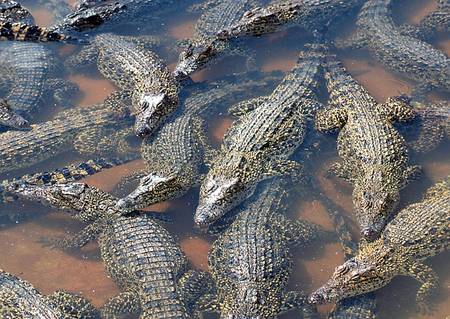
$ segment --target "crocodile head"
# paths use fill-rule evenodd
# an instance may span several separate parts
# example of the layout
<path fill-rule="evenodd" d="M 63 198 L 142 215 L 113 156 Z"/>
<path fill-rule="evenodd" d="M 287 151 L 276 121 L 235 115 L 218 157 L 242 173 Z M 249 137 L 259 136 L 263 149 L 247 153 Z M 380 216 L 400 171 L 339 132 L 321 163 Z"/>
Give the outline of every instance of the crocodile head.
<path fill-rule="evenodd" d="M 149 174 L 141 179 L 137 188 L 131 193 L 117 202 L 116 208 L 122 211 L 129 212 L 138 209 L 172 198 L 178 194 L 183 187 L 180 184 L 180 179 L 175 176 L 163 176 L 156 174 Z"/>
<path fill-rule="evenodd" d="M 21 116 L 13 112 L 9 104 L 6 100 L 0 100 L 0 125 L 8 126 L 9 127 L 20 130 L 27 130 L 31 129 L 29 122 Z"/>
<path fill-rule="evenodd" d="M 207 226 L 217 221 L 229 211 L 241 203 L 253 193 L 257 184 L 256 172 L 258 169 L 254 167 L 252 158 L 248 158 L 237 152 L 229 152 L 220 158 L 216 158 L 216 163 L 212 166 L 207 175 L 200 188 L 199 205 L 196 210 L 194 220 L 197 225 L 203 227 Z"/>
<path fill-rule="evenodd" d="M 174 71 L 174 75 L 176 79 L 181 80 L 188 78 L 194 72 L 198 70 L 210 62 L 217 53 L 217 49 L 214 41 L 210 42 L 201 42 L 193 44 L 189 44 L 180 54 L 178 62 L 176 67 Z"/>
<path fill-rule="evenodd" d="M 144 137 L 154 132 L 159 126 L 162 120 L 166 115 L 172 111 L 173 107 L 170 105 L 171 103 L 170 99 L 167 94 L 163 93 L 158 94 L 143 94 L 139 100 L 138 104 L 136 117 L 134 129 L 136 134 L 140 137 Z"/>
<path fill-rule="evenodd" d="M 15 193 L 27 199 L 45 203 L 55 207 L 79 211 L 83 208 L 82 199 L 88 186 L 83 183 L 70 183 L 68 184 L 59 184 L 48 186 L 41 186 L 26 184 L 13 184 L 9 187 L 8 191 Z"/>
<path fill-rule="evenodd" d="M 395 265 L 390 261 L 394 260 L 394 256 L 391 251 L 384 246 L 381 238 L 375 242 L 366 244 L 364 248 L 359 251 L 357 256 L 348 260 L 343 264 L 335 268 L 334 273 L 327 283 L 314 292 L 309 297 L 309 301 L 314 304 L 320 304 L 333 302 L 379 289 L 390 282 L 395 272 Z"/>
<path fill-rule="evenodd" d="M 373 240 L 378 237 L 385 226 L 392 212 L 398 204 L 399 198 L 399 190 L 398 183 L 394 181 L 390 173 L 380 169 L 369 169 L 360 181 L 356 182 L 353 192 L 353 201 L 356 215 L 361 231 L 361 235 L 368 240 Z"/>

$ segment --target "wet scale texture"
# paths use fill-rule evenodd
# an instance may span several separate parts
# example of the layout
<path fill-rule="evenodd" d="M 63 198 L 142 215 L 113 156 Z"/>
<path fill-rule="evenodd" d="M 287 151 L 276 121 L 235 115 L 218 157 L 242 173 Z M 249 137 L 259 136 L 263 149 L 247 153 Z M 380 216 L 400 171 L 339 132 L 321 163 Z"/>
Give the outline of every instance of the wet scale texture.
<path fill-rule="evenodd" d="M 31 210 L 36 213 L 36 218 L 13 225 L 1 226 L 0 231 L 0 268 L 20 276 L 31 283 L 44 295 L 61 288 L 81 293 L 92 301 L 94 305 L 99 306 L 119 292 L 115 284 L 107 277 L 104 265 L 101 261 L 97 244 L 90 244 L 78 251 L 67 253 L 45 247 L 38 241 L 42 236 L 50 237 L 73 233 L 80 229 L 81 225 L 63 214 L 34 204 L 22 203 L 20 207 L 0 205 L 0 210 Z M 444 318 L 450 314 L 450 275 L 448 271 L 449 252 L 430 259 L 429 263 L 441 278 L 436 312 L 431 315 L 418 315 L 413 307 L 417 285 L 415 281 L 408 278 L 395 278 L 390 285 L 377 291 L 379 318 L 416 318 L 421 319 Z M 413 82 L 386 69 L 378 62 L 371 58 L 366 50 L 354 51 L 340 51 L 339 55 L 348 71 L 382 104 L 390 96 L 412 92 Z M 343 262 L 344 258 L 339 244 L 331 243 L 323 245 L 291 250 L 294 262 L 290 288 L 302 287 L 307 293 L 316 289 L 330 277 L 335 267 Z M 198 189 L 194 189 L 181 198 L 166 203 L 158 204 L 157 210 L 169 211 L 176 217 L 174 224 L 167 226 L 170 233 L 176 235 L 191 264 L 196 268 L 207 269 L 206 256 L 213 238 L 193 232 L 193 216 L 197 201 Z M 263 71 L 280 70 L 286 71 L 292 68 L 298 56 L 298 51 L 309 38 L 297 27 L 289 32 L 282 32 L 266 36 L 257 40 L 249 39 L 249 45 L 257 49 L 257 67 Z M 414 162 L 423 166 L 424 177 L 412 187 L 407 187 L 402 194 L 399 209 L 419 200 L 427 188 L 450 174 L 449 142 L 425 156 L 414 155 Z M 333 163 L 338 159 L 333 142 L 336 138 L 332 136 L 328 138 L 332 146 L 325 152 L 320 152 L 314 170 L 324 193 L 342 208 L 356 235 L 358 231 L 353 215 L 351 199 L 351 185 L 337 178 L 328 178 L 324 176 L 329 163 Z M 82 97 L 73 102 L 81 107 L 101 102 L 115 88 L 95 72 L 87 74 L 74 74 L 68 79 L 80 85 Z M 100 173 L 86 179 L 87 183 L 111 192 L 121 177 L 144 167 L 143 161 L 136 161 Z M 330 221 L 320 202 L 299 197 L 297 208 L 291 212 L 292 216 L 301 217 L 330 229 Z M 394 8 L 396 22 L 417 23 L 421 18 L 434 9 L 434 1 L 416 1 L 406 8 Z M 224 74 L 236 67 L 236 61 L 226 59 L 193 75 L 197 82 L 218 78 L 217 68 Z M 180 17 L 171 17 L 168 23 L 173 37 L 191 35 L 193 22 L 186 21 L 180 13 Z M 209 131 L 212 138 L 219 143 L 229 123 L 229 117 L 221 116 L 209 123 Z M 74 156 L 62 155 L 33 168 L 33 171 L 76 160 Z M 450 51 L 449 37 L 440 34 L 432 45 L 449 55 Z M 51 21 L 51 15 L 40 8 L 40 21 Z M 319 308 L 324 319 L 332 306 L 328 305 Z M 297 318 L 297 313 L 282 315 L 282 318 Z M 176 58 L 168 56 L 167 63 L 175 62 Z M 43 105 L 42 109 L 48 110 L 52 105 Z M 70 45 L 60 47 L 69 50 Z M 243 61 L 238 61 L 243 68 Z"/>

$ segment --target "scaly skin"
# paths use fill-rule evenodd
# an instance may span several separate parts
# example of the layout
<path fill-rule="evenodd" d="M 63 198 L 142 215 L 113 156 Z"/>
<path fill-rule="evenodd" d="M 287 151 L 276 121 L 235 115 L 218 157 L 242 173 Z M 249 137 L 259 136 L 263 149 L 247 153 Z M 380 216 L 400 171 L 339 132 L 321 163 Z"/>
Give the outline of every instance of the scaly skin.
<path fill-rule="evenodd" d="M 188 309 L 189 305 L 182 300 L 181 296 L 185 297 L 188 303 L 193 301 L 186 293 L 196 293 L 197 288 L 204 289 L 200 284 L 189 284 L 189 277 L 198 283 L 199 277 L 186 272 L 187 277 L 182 277 L 178 286 L 178 280 L 184 272 L 187 265 L 187 261 L 179 246 L 172 237 L 149 213 L 139 212 L 126 216 L 117 216 L 123 213 L 115 208 L 117 198 L 98 189 L 79 183 L 39 187 L 29 185 L 25 185 L 15 190 L 20 194 L 31 199 L 42 200 L 58 208 L 74 210 L 77 214 L 76 219 L 91 223 L 74 237 L 55 240 L 51 243 L 56 247 L 65 248 L 81 247 L 93 239 L 98 238 L 102 258 L 110 277 L 123 289 L 119 295 L 108 300 L 101 310 L 103 316 L 108 318 L 121 313 L 141 311 L 141 318 L 191 318 Z M 182 291 L 183 286 L 188 291 Z"/>
<path fill-rule="evenodd" d="M 354 37 L 351 41 L 357 46 L 367 46 L 370 51 L 374 54 L 375 58 L 385 65 L 387 68 L 400 73 L 418 82 L 420 89 L 437 88 L 450 89 L 450 62 L 447 56 L 429 44 L 422 41 L 414 37 L 402 34 L 401 29 L 396 25 L 392 19 L 391 8 L 392 0 L 370 0 L 365 3 L 359 15 L 357 22 L 357 31 Z"/>
<path fill-rule="evenodd" d="M 182 114 L 163 126 L 154 137 L 144 138 L 142 145 L 142 156 L 147 166 L 145 172 L 146 176 L 141 179 L 137 188 L 127 196 L 118 202 L 118 207 L 124 212 L 149 206 L 155 203 L 182 196 L 189 190 L 200 182 L 201 169 L 204 162 L 204 157 L 208 156 L 209 146 L 206 140 L 205 124 L 203 117 L 205 113 L 216 109 L 216 106 L 227 104 L 231 101 L 236 101 L 244 96 L 248 97 L 250 92 L 255 95 L 259 88 L 267 86 L 271 78 L 263 79 L 239 81 L 239 84 L 215 83 L 211 85 L 211 89 L 194 95 L 188 98 L 182 106 Z"/>
<path fill-rule="evenodd" d="M 360 247 L 354 258 L 348 260 L 342 265 L 336 268 L 335 272 L 330 280 L 310 296 L 310 301 L 314 303 L 321 303 L 330 302 L 376 290 L 386 285 L 397 275 L 410 276 L 422 283 L 416 298 L 420 309 L 427 311 L 430 305 L 430 298 L 436 291 L 438 284 L 438 277 L 431 268 L 423 263 L 424 260 L 446 250 L 450 245 L 450 231 L 449 227 L 450 211 L 450 176 L 446 179 L 429 189 L 423 201 L 406 207 L 387 225 L 380 238 L 373 242 L 362 242 Z"/>
<path fill-rule="evenodd" d="M 238 212 L 237 218 L 225 232 L 214 242 L 208 258 L 209 267 L 217 287 L 217 295 L 216 300 L 210 307 L 220 313 L 220 318 L 276 318 L 283 312 L 297 308 L 301 309 L 305 312 L 303 318 L 311 318 L 314 314 L 315 310 L 306 304 L 306 299 L 301 292 L 287 292 L 287 286 L 292 268 L 292 258 L 288 245 L 297 244 L 304 245 L 310 241 L 319 238 L 322 231 L 319 227 L 300 220 L 293 221 L 283 216 L 287 209 L 285 202 L 290 190 L 286 188 L 284 183 L 277 179 L 265 186 L 263 190 L 254 203 L 249 204 L 245 210 Z"/>
<path fill-rule="evenodd" d="M 169 115 L 177 109 L 179 101 L 178 96 L 178 85 L 165 64 L 156 54 L 139 46 L 138 40 L 131 37 L 127 37 L 110 34 L 102 34 L 95 37 L 93 44 L 98 51 L 98 59 L 97 64 L 99 70 L 104 76 L 112 81 L 118 86 L 123 89 L 132 91 L 132 102 L 133 112 L 136 116 L 135 129 L 135 133 L 139 136 L 143 137 L 155 132 Z"/>
<path fill-rule="evenodd" d="M 87 300 L 80 296 L 71 294 L 64 291 L 57 291 L 51 295 L 45 296 L 38 291 L 29 283 L 7 272 L 0 270 L 0 317 L 6 319 L 17 319 L 15 318 L 28 319 L 42 318 L 49 319 L 90 319 L 99 318 L 99 313 Z"/>
<path fill-rule="evenodd" d="M 448 32 L 450 28 L 450 2 L 447 0 L 438 0 L 438 6 L 436 10 L 432 12 L 422 19 L 417 29 L 418 33 L 416 34 L 422 39 L 429 39 L 433 37 L 437 32 Z"/>
<path fill-rule="evenodd" d="M 205 226 L 217 220 L 230 210 L 250 196 L 259 182 L 270 177 L 278 175 L 291 174 L 300 168 L 298 163 L 287 160 L 303 141 L 309 116 L 313 114 L 320 105 L 315 96 L 318 79 L 321 74 L 321 66 L 324 54 L 322 46 L 314 44 L 309 50 L 301 53 L 297 64 L 270 95 L 243 102 L 234 107 L 235 114 L 244 113 L 232 126 L 226 134 L 220 153 L 216 157 L 206 177 L 201 186 L 199 203 L 194 218 L 196 225 Z"/>
<path fill-rule="evenodd" d="M 30 129 L 30 126 L 28 121 L 21 116 L 13 112 L 7 100 L 0 100 L 0 126 L 2 125 L 8 127 L 19 130 L 25 130 Z"/>
<path fill-rule="evenodd" d="M 338 176 L 347 179 L 354 187 L 352 196 L 356 216 L 363 236 L 371 241 L 379 235 L 398 202 L 400 189 L 418 173 L 419 168 L 415 166 L 408 166 L 408 155 L 405 141 L 393 125 L 393 121 L 405 121 L 414 117 L 414 113 L 407 103 L 407 99 L 402 97 L 389 99 L 385 104 L 381 105 L 359 84 L 351 77 L 334 55 L 328 59 L 326 75 L 328 88 L 332 105 L 337 107 L 318 112 L 316 119 L 316 126 L 319 131 L 327 131 L 340 128 L 337 142 L 338 152 L 343 162 L 332 165 L 332 169 Z"/>
<path fill-rule="evenodd" d="M 21 43 L 15 42 L 1 44 L 0 60 L 3 68 L 8 70 L 7 76 L 12 82 L 9 92 L 5 98 L 14 112 L 30 120 L 36 112 L 41 110 L 44 98 L 50 94 L 52 94 L 53 101 L 61 104 L 68 105 L 67 99 L 78 92 L 78 88 L 73 84 L 60 78 L 53 77 L 56 73 L 61 71 L 54 54 L 51 50 L 42 44 L 36 43 Z"/>
<path fill-rule="evenodd" d="M 181 80 L 186 78 L 196 71 L 211 63 L 213 59 L 225 53 L 230 47 L 226 42 L 219 39 L 216 34 L 222 30 L 230 27 L 237 22 L 245 11 L 258 4 L 259 0 L 218 0 L 200 16 L 196 24 L 194 37 L 189 42 L 188 46 L 181 52 L 174 74 L 176 78 Z"/>
<path fill-rule="evenodd" d="M 293 24 L 298 25 L 310 31 L 320 30 L 326 27 L 327 23 L 337 17 L 340 17 L 350 10 L 363 2 L 362 0 L 351 0 L 347 1 L 335 0 L 328 1 L 308 0 L 302 0 L 290 1 L 279 0 L 272 2 L 268 7 L 259 7 L 245 12 L 240 20 L 227 29 L 222 29 L 218 34 L 219 38 L 224 39 L 249 35 L 259 36 L 260 35 L 280 30 Z"/>
<path fill-rule="evenodd" d="M 15 1 L 9 0 L 2 0 L 0 3 L 0 23 L 4 23 L 9 22 L 11 23 L 18 22 L 31 25 L 34 24 L 34 19 L 30 12 L 25 8 Z"/>
<path fill-rule="evenodd" d="M 55 118 L 47 122 L 31 125 L 31 131 L 11 131 L 0 134 L 0 173 L 27 167 L 67 151 L 73 147 L 82 154 L 111 152 L 111 145 L 124 142 L 117 129 L 126 128 L 127 122 L 127 113 L 123 93 L 117 92 L 109 96 L 104 103 L 87 107 L 71 109 L 60 112 Z M 119 152 L 123 145 L 119 144 Z"/>

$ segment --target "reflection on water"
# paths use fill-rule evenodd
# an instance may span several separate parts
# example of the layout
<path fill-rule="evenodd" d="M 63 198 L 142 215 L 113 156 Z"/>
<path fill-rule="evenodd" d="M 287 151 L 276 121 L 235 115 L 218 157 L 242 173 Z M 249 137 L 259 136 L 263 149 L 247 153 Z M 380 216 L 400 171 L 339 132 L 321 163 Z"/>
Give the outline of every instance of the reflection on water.
<path fill-rule="evenodd" d="M 118 293 L 118 288 L 106 276 L 103 265 L 100 260 L 97 244 L 92 243 L 82 249 L 67 253 L 45 247 L 38 241 L 45 236 L 61 236 L 81 229 L 81 225 L 63 214 L 42 208 L 39 204 L 27 205 L 27 209 L 36 209 L 36 218 L 14 225 L 7 225 L 0 228 L 0 267 L 28 280 L 43 292 L 47 293 L 59 288 L 80 292 L 92 300 L 98 307 L 108 298 Z M 410 278 L 397 277 L 386 287 L 377 292 L 380 318 L 444 318 L 450 314 L 450 275 L 448 271 L 449 253 L 444 253 L 428 261 L 440 276 L 440 290 L 436 313 L 430 316 L 418 315 L 412 311 L 418 284 Z M 196 205 L 198 189 L 194 189 L 182 198 L 154 205 L 149 209 L 167 213 L 174 217 L 174 222 L 166 227 L 179 239 L 181 246 L 194 267 L 207 271 L 207 254 L 213 239 L 200 233 L 193 228 L 192 216 Z M 362 83 L 379 102 L 384 102 L 387 97 L 410 92 L 414 83 L 388 71 L 370 57 L 366 51 L 345 51 L 338 53 L 348 70 Z M 327 280 L 336 266 L 344 260 L 340 245 L 335 242 L 319 247 L 315 246 L 302 249 L 294 249 L 295 265 L 292 276 L 292 286 L 310 292 Z M 287 71 L 296 63 L 299 49 L 309 40 L 300 29 L 295 32 L 283 31 L 258 39 L 249 39 L 249 46 L 256 57 L 255 66 L 265 72 L 276 70 Z M 424 169 L 424 177 L 418 182 L 412 183 L 403 192 L 401 207 L 420 199 L 425 189 L 450 173 L 450 143 L 445 143 L 427 156 L 413 156 L 412 161 L 421 164 Z M 357 236 L 357 230 L 352 213 L 351 186 L 339 179 L 325 177 L 325 172 L 329 164 L 337 160 L 334 148 L 320 155 L 314 169 L 323 192 L 340 207 L 348 220 L 352 230 Z M 69 80 L 80 86 L 81 94 L 75 104 L 81 107 L 100 102 L 116 88 L 112 83 L 91 72 L 90 75 L 80 74 L 70 75 Z M 121 178 L 146 167 L 142 161 L 138 160 L 127 164 L 107 170 L 86 179 L 87 183 L 108 191 L 114 191 Z M 225 75 L 241 71 L 248 61 L 240 57 L 229 57 L 195 74 L 192 79 L 197 82 L 219 79 Z M 292 215 L 317 223 L 328 229 L 332 229 L 332 225 L 323 206 L 319 201 L 299 198 L 298 203 L 292 210 Z M 435 8 L 435 1 L 408 1 L 408 6 L 397 6 L 395 10 L 399 22 L 419 23 L 420 19 Z M 165 35 L 177 39 L 189 38 L 194 34 L 195 17 L 189 20 L 180 13 L 180 17 L 171 18 Z M 210 136 L 215 145 L 219 145 L 224 134 L 232 123 L 232 119 L 223 115 L 214 118 L 209 125 Z M 38 24 L 50 25 L 53 19 L 51 14 L 40 8 L 32 11 Z M 440 35 L 434 44 L 449 55 L 450 41 L 447 35 Z M 64 59 L 77 49 L 65 44 L 58 49 L 60 56 Z M 60 166 L 76 159 L 68 155 L 52 159 L 52 164 Z M 331 305 L 319 307 L 323 317 L 331 309 Z M 297 314 L 286 314 L 281 318 L 297 318 Z M 0 210 L 17 209 L 2 205 Z M 351 28 L 344 24 L 343 29 L 351 33 Z M 66 1 L 72 5 L 76 1 Z M 42 214 L 42 210 L 50 213 Z"/>

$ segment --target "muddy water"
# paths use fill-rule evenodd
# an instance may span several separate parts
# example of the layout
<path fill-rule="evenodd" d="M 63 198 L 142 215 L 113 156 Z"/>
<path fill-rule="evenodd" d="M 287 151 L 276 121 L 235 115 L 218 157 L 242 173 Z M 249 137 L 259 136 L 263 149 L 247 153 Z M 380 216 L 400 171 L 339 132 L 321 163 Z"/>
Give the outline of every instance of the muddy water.
<path fill-rule="evenodd" d="M 65 215 L 36 204 L 19 203 L 19 207 L 2 205 L 0 209 L 33 210 L 35 218 L 13 225 L 3 225 L 0 229 L 0 267 L 28 280 L 44 293 L 63 288 L 81 293 L 91 299 L 95 305 L 100 306 L 109 298 L 118 293 L 118 288 L 107 276 L 99 256 L 97 244 L 93 243 L 79 250 L 68 253 L 50 249 L 41 244 L 41 238 L 73 234 L 83 226 Z M 447 318 L 450 314 L 450 275 L 448 270 L 449 254 L 445 253 L 428 260 L 440 277 L 440 289 L 435 313 L 427 316 L 416 314 L 413 306 L 418 284 L 410 278 L 398 277 L 390 284 L 377 292 L 379 318 Z M 196 206 L 198 189 L 194 189 L 182 198 L 168 202 L 160 203 L 149 208 L 157 211 L 168 212 L 177 218 L 168 228 L 178 239 L 193 267 L 207 270 L 207 254 L 213 239 L 193 231 L 192 217 Z M 380 103 L 390 96 L 411 92 L 413 82 L 386 70 L 364 50 L 339 52 L 339 56 L 353 76 L 364 85 Z M 337 265 L 343 262 L 344 256 L 338 243 L 331 243 L 293 251 L 295 263 L 292 276 L 292 286 L 310 292 L 327 280 Z M 264 72 L 290 70 L 295 63 L 300 49 L 310 39 L 301 28 L 292 29 L 249 41 L 256 55 L 256 65 Z M 421 180 L 410 185 L 403 191 L 400 208 L 420 199 L 425 189 L 450 173 L 450 143 L 444 143 L 436 150 L 425 156 L 412 156 L 412 161 L 423 166 L 425 174 Z M 340 207 L 348 220 L 352 230 L 357 234 L 357 228 L 352 215 L 351 186 L 340 179 L 324 177 L 328 165 L 338 159 L 334 148 L 318 153 L 314 170 L 323 192 Z M 67 79 L 77 84 L 82 92 L 75 102 L 78 108 L 100 102 L 115 89 L 114 85 L 95 72 L 70 74 Z M 121 166 L 107 170 L 86 179 L 87 183 L 107 191 L 114 191 L 121 178 L 145 167 L 143 161 L 138 160 Z M 332 225 L 321 202 L 300 197 L 291 212 L 292 218 L 304 218 L 331 230 Z M 193 75 L 193 80 L 198 82 L 214 80 L 242 69 L 245 65 L 245 59 L 229 57 Z M 403 6 L 397 6 L 395 10 L 398 22 L 418 23 L 422 17 L 435 8 L 434 1 L 414 0 Z M 196 16 L 181 15 L 171 19 L 162 32 L 175 40 L 192 37 Z M 218 146 L 227 129 L 232 125 L 233 118 L 222 115 L 212 118 L 209 130 L 211 138 Z M 35 8 L 33 14 L 40 25 L 51 25 L 54 19 L 51 13 L 42 8 Z M 65 164 L 79 159 L 69 154 L 55 158 L 51 164 L 45 162 L 41 167 Z M 450 41 L 446 35 L 440 35 L 434 45 L 449 54 L 450 50 Z M 58 53 L 62 60 L 75 52 L 78 48 L 68 45 L 58 47 Z M 341 25 L 343 33 L 351 33 L 353 21 Z M 333 305 L 320 306 L 321 313 L 324 319 Z M 175 62 L 173 56 L 167 57 L 169 65 L 173 66 Z M 281 318 L 297 318 L 297 314 L 286 314 Z M 335 136 L 329 136 L 329 140 L 332 146 Z M 33 167 L 30 171 L 37 171 L 39 167 Z"/>

